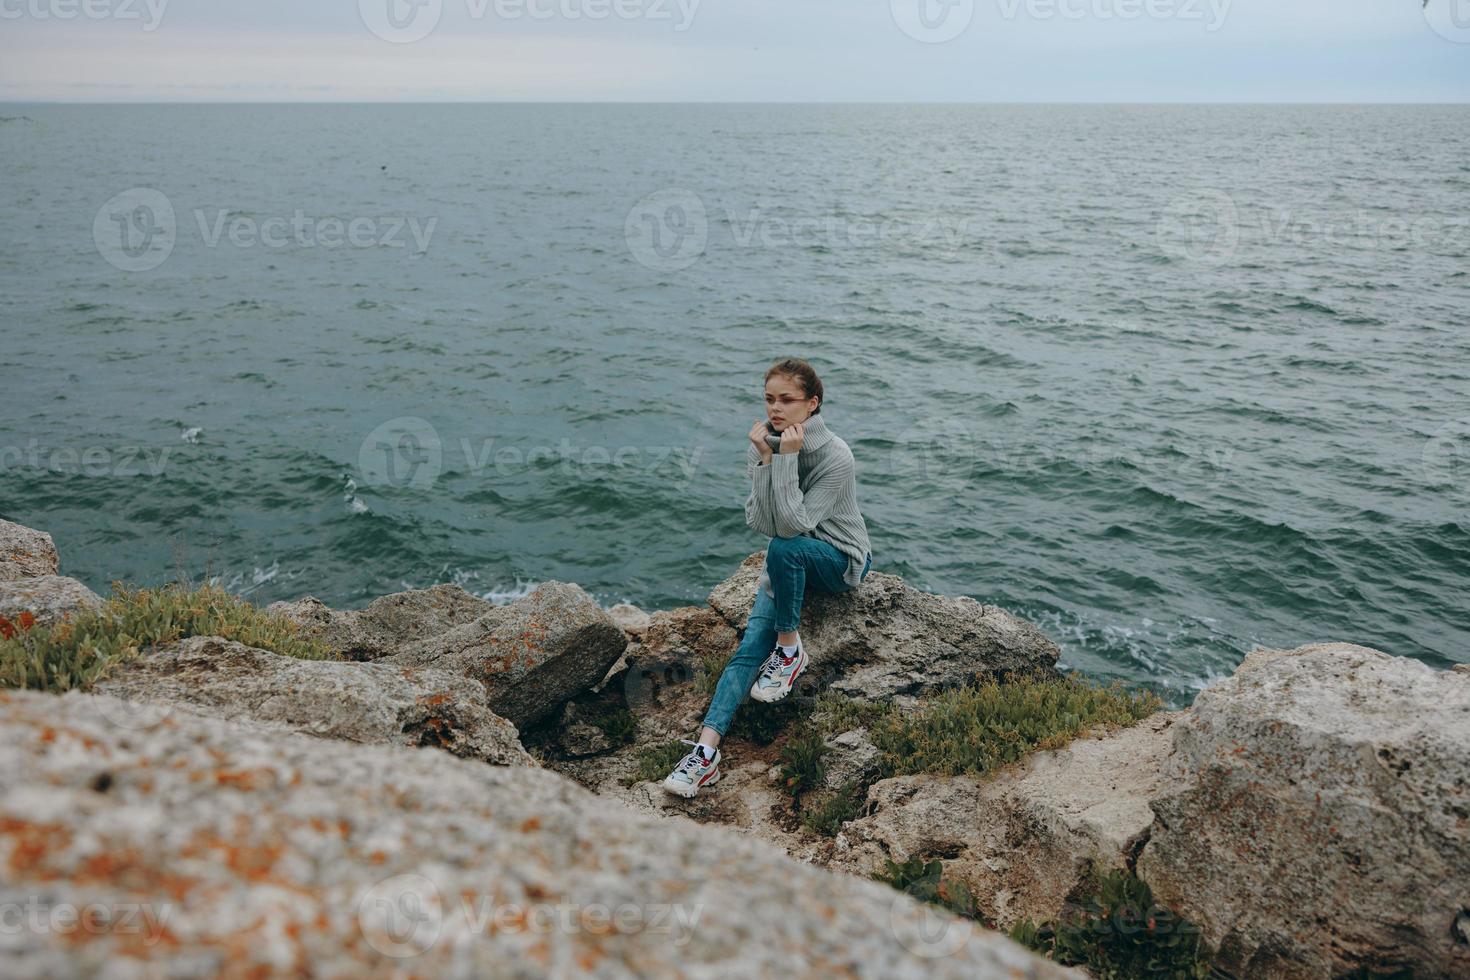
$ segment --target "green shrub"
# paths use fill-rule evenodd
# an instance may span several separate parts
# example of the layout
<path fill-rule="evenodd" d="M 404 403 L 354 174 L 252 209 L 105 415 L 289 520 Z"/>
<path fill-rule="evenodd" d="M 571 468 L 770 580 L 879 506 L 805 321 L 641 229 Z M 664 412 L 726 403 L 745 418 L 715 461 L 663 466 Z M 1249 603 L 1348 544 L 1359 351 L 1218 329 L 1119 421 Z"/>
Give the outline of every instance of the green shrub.
<path fill-rule="evenodd" d="M 990 680 L 940 692 L 907 716 L 895 710 L 880 715 L 870 728 L 870 739 L 883 753 L 883 768 L 886 776 L 924 772 L 943 774 L 984 773 L 1033 751 L 1059 748 L 1089 728 L 1105 724 L 1130 725 L 1161 708 L 1160 698 L 1150 692 L 1130 693 L 1117 685 L 1102 687 L 1073 674 L 1058 678 L 1023 676 L 1004 681 Z"/>
<path fill-rule="evenodd" d="M 826 736 L 832 736 L 859 728 L 869 728 L 883 718 L 896 713 L 898 709 L 890 703 L 881 703 L 855 700 L 828 688 L 818 695 L 812 714 L 812 724 Z"/>
<path fill-rule="evenodd" d="M 859 797 L 859 791 L 863 788 L 861 782 L 855 779 L 847 782 L 837 789 L 826 793 L 821 800 L 809 809 L 804 810 L 802 824 L 813 832 L 834 838 L 845 822 L 855 819 L 862 810 L 862 801 Z"/>
<path fill-rule="evenodd" d="M 822 758 L 827 748 L 821 735 L 817 732 L 804 729 L 796 734 L 780 751 L 781 766 L 780 775 L 782 788 L 794 798 L 804 792 L 819 787 L 824 783 L 825 775 Z"/>
<path fill-rule="evenodd" d="M 956 914 L 972 918 L 989 925 L 979 913 L 978 904 L 969 888 L 964 883 L 944 879 L 942 862 L 937 859 L 926 862 L 915 854 L 902 863 L 886 860 L 884 869 L 873 876 L 875 880 L 884 882 L 916 899 L 940 906 Z"/>
<path fill-rule="evenodd" d="M 594 724 L 604 733 L 610 744 L 615 747 L 629 744 L 635 740 L 637 729 L 637 717 L 626 708 L 621 708 L 595 720 Z"/>
<path fill-rule="evenodd" d="M 727 733 L 761 745 L 769 745 L 785 731 L 804 718 L 807 712 L 804 704 L 789 694 L 784 700 L 771 704 L 748 700 L 738 709 Z"/>
<path fill-rule="evenodd" d="M 688 748 L 682 741 L 675 740 L 661 745 L 649 746 L 639 751 L 636 758 L 637 766 L 635 772 L 623 779 L 624 785 L 630 786 L 642 781 L 662 781 L 687 754 Z"/>
<path fill-rule="evenodd" d="M 732 650 L 721 657 L 707 657 L 700 660 L 698 675 L 696 681 L 697 688 L 704 697 L 709 698 L 713 697 L 720 678 L 724 670 L 735 651 Z"/>
<path fill-rule="evenodd" d="M 1164 978 L 1168 980 L 1202 980 L 1210 975 L 1210 958 L 1202 948 L 1199 928 L 1153 900 L 1149 886 L 1133 874 L 1115 869 L 1095 882 L 1080 905 L 1070 905 L 1060 920 L 1039 925 L 1027 920 L 1013 926 L 1009 937 L 1066 966 L 1084 966 L 1097 980 L 1132 980 L 1136 978 Z"/>
<path fill-rule="evenodd" d="M 213 635 L 297 658 L 315 660 L 340 659 L 340 653 L 320 641 L 303 636 L 294 622 L 262 612 L 245 600 L 212 584 L 192 588 L 175 583 L 158 589 L 129 589 L 114 581 L 113 595 L 100 610 L 76 613 L 59 623 L 22 629 L 20 624 L 0 619 L 0 687 L 37 689 L 57 692 L 74 689 L 85 690 L 146 647 L 196 635 Z"/>

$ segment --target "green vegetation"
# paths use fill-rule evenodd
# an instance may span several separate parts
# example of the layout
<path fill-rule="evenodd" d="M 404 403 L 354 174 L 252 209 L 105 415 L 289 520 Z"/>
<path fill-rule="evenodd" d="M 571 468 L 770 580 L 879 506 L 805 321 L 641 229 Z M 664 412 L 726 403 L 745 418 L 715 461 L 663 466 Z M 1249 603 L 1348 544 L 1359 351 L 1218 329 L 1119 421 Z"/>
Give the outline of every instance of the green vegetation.
<path fill-rule="evenodd" d="M 884 869 L 873 876 L 875 880 L 884 882 L 916 899 L 940 906 L 956 914 L 975 919 L 990 928 L 994 926 L 980 914 L 977 901 L 965 883 L 944 879 L 942 862 L 938 859 L 926 862 L 917 856 L 912 856 L 902 863 L 886 860 Z"/>
<path fill-rule="evenodd" d="M 74 689 L 85 690 L 119 664 L 135 656 L 146 647 L 196 635 L 213 635 L 292 657 L 315 660 L 340 659 L 340 653 L 317 640 L 302 636 L 293 622 L 264 613 L 245 600 L 211 584 L 195 587 L 173 584 L 156 589 L 129 589 L 114 581 L 113 595 L 100 610 L 77 613 L 59 623 L 40 627 L 27 612 L 14 623 L 0 617 L 0 687 L 36 689 L 57 692 Z"/>
<path fill-rule="evenodd" d="M 676 740 L 659 745 L 649 746 L 639 751 L 636 758 L 638 766 L 633 773 L 623 778 L 624 785 L 630 786 L 643 781 L 662 781 L 682 759 L 687 753 L 687 748 L 683 742 Z"/>
<path fill-rule="evenodd" d="M 822 735 L 804 725 L 782 748 L 780 754 L 781 764 L 780 775 L 782 788 L 794 797 L 824 785 L 825 773 L 821 758 L 827 750 Z"/>
<path fill-rule="evenodd" d="M 1059 678 L 1023 676 L 1004 681 L 988 680 L 940 692 L 909 714 L 891 707 L 870 724 L 869 737 L 882 752 L 885 776 L 924 772 L 942 774 L 982 774 L 1034 751 L 1060 748 L 1085 731 L 1101 724 L 1130 725 L 1160 709 L 1162 701 L 1151 692 L 1129 693 L 1120 686 L 1101 687 L 1073 673 Z"/>
<path fill-rule="evenodd" d="M 594 720 L 593 724 L 603 732 L 611 746 L 617 747 L 629 744 L 635 740 L 637 729 L 637 717 L 626 708 L 620 708 L 615 711 Z"/>
<path fill-rule="evenodd" d="M 1114 869 L 1104 876 L 1092 878 L 1087 895 L 1080 904 L 1070 905 L 1059 921 L 1037 925 L 1028 920 L 1017 924 L 1010 932 L 1011 938 L 1066 966 L 1084 966 L 1097 980 L 1131 980 L 1142 977 L 1172 980 L 1202 980 L 1210 975 L 1210 958 L 1202 948 L 1199 928 L 1155 901 L 1148 885 L 1130 872 Z"/>
<path fill-rule="evenodd" d="M 862 810 L 862 793 L 865 789 L 859 780 L 854 779 L 846 782 L 836 790 L 825 791 L 819 796 L 815 804 L 803 808 L 802 824 L 810 830 L 824 836 L 835 837 L 845 822 L 855 819 Z"/>

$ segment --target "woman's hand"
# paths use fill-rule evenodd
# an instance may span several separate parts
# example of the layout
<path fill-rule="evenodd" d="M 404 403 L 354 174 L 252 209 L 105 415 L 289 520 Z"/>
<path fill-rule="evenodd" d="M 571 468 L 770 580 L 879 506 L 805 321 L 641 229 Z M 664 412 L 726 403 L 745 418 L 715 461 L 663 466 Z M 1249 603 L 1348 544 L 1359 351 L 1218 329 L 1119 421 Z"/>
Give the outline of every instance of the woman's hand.
<path fill-rule="evenodd" d="M 804 437 L 803 423 L 789 423 L 781 434 L 780 453 L 797 453 L 802 448 Z"/>
<path fill-rule="evenodd" d="M 773 454 L 772 450 L 765 440 L 767 429 L 766 420 L 758 420 L 749 431 L 749 439 L 756 447 L 764 462 L 769 462 Z"/>

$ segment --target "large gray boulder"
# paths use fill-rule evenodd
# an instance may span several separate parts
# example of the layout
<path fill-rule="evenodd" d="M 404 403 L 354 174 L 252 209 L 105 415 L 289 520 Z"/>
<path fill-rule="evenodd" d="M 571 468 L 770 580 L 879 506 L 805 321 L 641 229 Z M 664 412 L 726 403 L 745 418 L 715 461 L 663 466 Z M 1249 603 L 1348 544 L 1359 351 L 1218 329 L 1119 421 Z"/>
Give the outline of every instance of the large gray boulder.
<path fill-rule="evenodd" d="M 76 613 L 99 610 L 105 605 L 104 600 L 83 584 L 72 578 L 55 575 L 41 575 L 0 582 L 0 616 L 13 621 L 25 610 L 34 614 L 37 625 L 52 625 Z"/>
<path fill-rule="evenodd" d="M 0 518 L 0 582 L 17 580 L 36 576 L 55 575 L 59 570 L 59 557 L 50 535 Z"/>
<path fill-rule="evenodd" d="M 412 590 L 378 597 L 361 610 L 333 610 L 314 596 L 269 604 L 264 612 L 283 617 L 296 623 L 306 635 L 322 640 L 340 651 L 349 659 L 370 661 L 394 654 L 406 644 L 440 634 L 456 626 L 471 622 L 495 608 L 494 604 L 480 598 L 453 584 L 441 584 L 425 589 Z"/>
<path fill-rule="evenodd" d="M 1157 898 L 1199 924 L 1208 943 L 1219 948 L 1222 966 L 1240 976 L 1331 978 L 1364 968 L 1378 975 L 1405 969 L 1417 977 L 1470 977 L 1470 676 L 1349 644 L 1333 643 L 1251 653 L 1231 677 L 1204 690 L 1173 729 L 1172 750 L 1164 759 L 1164 792 L 1152 803 L 1156 819 L 1136 867 Z"/>
<path fill-rule="evenodd" d="M 390 746 L 360 746 L 183 714 L 123 739 L 105 723 L 104 695 L 0 691 L 0 853 L 7 856 L 0 882 L 0 906 L 34 911 L 47 926 L 0 934 L 8 977 L 282 975 L 389 977 L 409 975 L 478 978 L 821 975 L 884 978 L 1076 978 L 1000 936 L 879 884 L 802 865 L 727 829 L 637 815 L 542 769 L 490 767 L 437 752 Z M 69 910 L 119 911 L 102 929 L 91 911 L 86 932 Z"/>
<path fill-rule="evenodd" d="M 301 660 L 213 636 L 196 636 L 147 649 L 96 686 L 95 690 L 133 702 L 178 707 L 226 720 L 248 720 L 319 736 L 356 742 L 438 747 L 457 755 L 500 765 L 538 766 L 521 744 L 515 726 L 486 708 L 483 686 L 473 680 L 441 671 L 376 664 Z M 124 711 L 109 719 L 127 729 L 135 719 L 150 717 L 148 712 Z"/>
<path fill-rule="evenodd" d="M 1034 625 L 995 606 L 986 606 L 967 596 L 947 596 L 921 592 L 892 575 L 872 571 L 858 587 L 838 595 L 821 595 L 810 589 L 803 605 L 800 635 L 812 658 L 813 683 L 857 699 L 910 701 L 917 695 L 963 684 L 980 677 L 1015 671 L 1054 672 L 1060 649 Z M 743 630 L 754 602 L 764 551 L 747 557 L 738 570 L 710 593 L 708 603 L 736 628 Z"/>
<path fill-rule="evenodd" d="M 882 780 L 869 787 L 864 816 L 846 825 L 838 837 L 829 866 L 868 876 L 883 868 L 885 859 L 943 858 L 945 878 L 964 883 L 976 898 L 984 916 L 1007 929 L 1026 917 L 1038 922 L 1057 919 L 1090 872 L 1124 868 L 1147 838 L 1154 818 L 1148 802 L 1159 794 L 1163 779 L 1161 769 L 1179 713 L 1160 712 L 1136 725 L 1077 739 L 1060 749 L 1035 753 L 986 777 L 917 774 Z"/>
<path fill-rule="evenodd" d="M 484 683 L 490 708 L 521 728 L 561 707 L 561 703 L 599 683 L 627 646 L 627 636 L 598 604 L 577 584 L 548 581 L 539 585 L 525 597 L 503 606 L 493 606 L 473 621 L 401 646 L 397 653 L 381 662 L 412 667 L 436 667 Z"/>

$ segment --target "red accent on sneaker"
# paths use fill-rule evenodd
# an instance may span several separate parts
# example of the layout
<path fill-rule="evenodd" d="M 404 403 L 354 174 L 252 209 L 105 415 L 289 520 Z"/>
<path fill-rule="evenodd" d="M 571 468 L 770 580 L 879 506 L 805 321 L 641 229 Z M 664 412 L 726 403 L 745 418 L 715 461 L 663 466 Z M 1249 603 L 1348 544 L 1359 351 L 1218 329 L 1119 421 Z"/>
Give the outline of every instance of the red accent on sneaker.
<path fill-rule="evenodd" d="M 700 780 L 698 785 L 702 785 L 710 779 L 714 775 L 716 771 L 715 769 L 711 769 L 709 773 L 708 773 Z"/>

